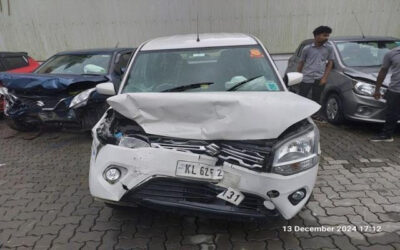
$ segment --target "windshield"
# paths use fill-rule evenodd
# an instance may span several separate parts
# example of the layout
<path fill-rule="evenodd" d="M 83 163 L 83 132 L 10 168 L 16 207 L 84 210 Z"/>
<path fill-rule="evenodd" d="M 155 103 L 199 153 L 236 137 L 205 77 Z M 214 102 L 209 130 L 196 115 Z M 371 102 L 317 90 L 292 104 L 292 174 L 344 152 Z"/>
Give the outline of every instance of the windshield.
<path fill-rule="evenodd" d="M 353 67 L 381 66 L 384 56 L 387 52 L 395 47 L 399 46 L 399 43 L 394 41 L 367 41 L 369 42 L 361 41 L 354 41 L 350 42 L 337 42 L 336 45 L 338 49 L 341 58 L 343 62 L 346 66 Z"/>
<path fill-rule="evenodd" d="M 194 92 L 215 91 L 226 91 L 239 83 L 255 77 L 259 77 L 240 85 L 235 91 L 282 91 L 283 89 L 272 67 L 260 46 L 237 46 L 235 47 L 201 48 L 178 50 L 167 50 L 147 52 L 140 52 L 136 58 L 133 66 L 129 74 L 122 92 L 124 93 L 135 92 L 158 92 L 167 91 L 182 86 L 193 85 L 189 88 L 176 89 L 176 91 L 190 91 Z"/>
<path fill-rule="evenodd" d="M 111 54 L 95 54 L 83 55 L 61 55 L 52 57 L 49 61 L 43 64 L 35 73 L 48 74 L 71 74 L 75 75 L 88 74 L 103 75 L 107 74 L 110 61 L 111 57 Z"/>

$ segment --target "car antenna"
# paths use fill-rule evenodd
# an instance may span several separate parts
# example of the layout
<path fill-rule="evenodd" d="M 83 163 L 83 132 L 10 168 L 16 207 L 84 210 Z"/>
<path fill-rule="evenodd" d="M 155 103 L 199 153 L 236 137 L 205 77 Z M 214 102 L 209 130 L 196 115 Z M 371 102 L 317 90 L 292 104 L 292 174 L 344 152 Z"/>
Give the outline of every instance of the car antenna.
<path fill-rule="evenodd" d="M 364 34 L 361 26 L 358 20 L 356 15 L 355 14 L 353 10 L 352 13 L 358 25 L 363 38 L 364 39 L 365 39 L 365 35 Z"/>
<path fill-rule="evenodd" d="M 196 41 L 199 42 L 200 42 L 199 33 L 199 15 L 197 10 L 197 37 Z"/>

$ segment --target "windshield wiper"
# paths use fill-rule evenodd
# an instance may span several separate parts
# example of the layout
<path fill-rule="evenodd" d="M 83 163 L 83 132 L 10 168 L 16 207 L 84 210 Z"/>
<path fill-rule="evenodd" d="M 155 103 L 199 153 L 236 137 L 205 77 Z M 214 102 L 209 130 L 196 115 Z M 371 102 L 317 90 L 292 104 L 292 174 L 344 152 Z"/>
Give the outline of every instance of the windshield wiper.
<path fill-rule="evenodd" d="M 196 83 L 180 86 L 165 90 L 161 91 L 164 92 L 181 92 L 190 89 L 200 88 L 203 85 L 207 85 L 215 84 L 212 82 L 203 82 L 201 83 Z"/>
<path fill-rule="evenodd" d="M 253 77 L 249 79 L 242 81 L 236 84 L 230 88 L 225 91 L 233 91 L 240 87 L 241 86 L 247 83 L 263 76 L 264 75 L 258 75 L 260 76 Z"/>

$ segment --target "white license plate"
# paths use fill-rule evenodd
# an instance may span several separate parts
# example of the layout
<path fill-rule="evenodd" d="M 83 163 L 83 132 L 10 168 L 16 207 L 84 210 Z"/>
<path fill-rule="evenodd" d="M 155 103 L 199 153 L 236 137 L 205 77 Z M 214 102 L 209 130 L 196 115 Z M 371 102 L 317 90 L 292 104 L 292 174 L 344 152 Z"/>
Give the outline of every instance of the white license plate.
<path fill-rule="evenodd" d="M 223 177 L 223 172 L 221 167 L 219 167 L 211 166 L 195 162 L 179 161 L 178 162 L 176 169 L 176 174 L 177 176 L 181 176 L 200 179 L 215 180 L 221 180 Z"/>
<path fill-rule="evenodd" d="M 219 198 L 226 201 L 231 203 L 237 206 L 242 202 L 245 197 L 241 192 L 230 187 L 218 195 L 216 196 Z"/>

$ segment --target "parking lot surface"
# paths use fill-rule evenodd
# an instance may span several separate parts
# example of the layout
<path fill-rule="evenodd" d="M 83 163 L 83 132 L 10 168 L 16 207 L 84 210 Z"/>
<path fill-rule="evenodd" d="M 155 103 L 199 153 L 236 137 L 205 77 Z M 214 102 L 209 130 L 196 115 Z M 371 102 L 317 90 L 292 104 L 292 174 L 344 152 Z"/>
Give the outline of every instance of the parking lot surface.
<path fill-rule="evenodd" d="M 47 131 L 36 137 L 34 133 L 18 133 L 11 130 L 6 126 L 4 120 L 0 120 L 0 249 L 10 249 L 197 249 L 375 249 L 400 249 L 400 135 L 396 135 L 394 143 L 371 144 L 367 138 L 376 133 L 379 126 L 360 124 L 353 124 L 337 127 L 326 124 L 320 125 L 322 154 L 319 175 L 312 199 L 304 209 L 290 221 L 277 219 L 266 222 L 242 222 L 184 216 L 156 211 L 143 208 L 115 209 L 107 207 L 102 203 L 92 199 L 88 187 L 89 162 L 91 139 L 88 134 L 66 133 Z"/>

